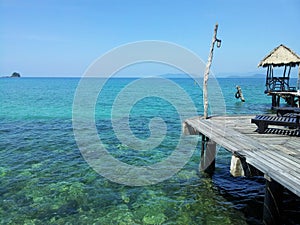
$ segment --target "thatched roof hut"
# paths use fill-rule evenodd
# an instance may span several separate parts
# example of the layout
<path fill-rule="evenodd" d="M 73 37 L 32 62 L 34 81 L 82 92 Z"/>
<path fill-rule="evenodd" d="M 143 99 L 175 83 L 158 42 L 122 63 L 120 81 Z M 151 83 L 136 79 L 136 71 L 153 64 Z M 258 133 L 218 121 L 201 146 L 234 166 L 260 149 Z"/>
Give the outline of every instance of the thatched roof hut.
<path fill-rule="evenodd" d="M 300 64 L 300 57 L 294 52 L 289 48 L 281 44 L 281 45 L 277 47 L 266 56 L 258 65 L 258 67 L 263 66 L 261 67 L 266 67 L 270 65 L 275 66 L 273 67 L 288 65 L 293 67 Z"/>
<path fill-rule="evenodd" d="M 298 74 L 298 78 L 297 87 L 290 87 L 289 83 L 290 77 L 291 68 L 300 65 L 300 56 L 299 56 L 289 48 L 281 44 L 272 51 L 262 60 L 260 62 L 257 67 L 267 67 L 266 86 L 266 93 L 274 91 L 295 91 L 300 89 L 300 68 Z M 273 67 L 280 67 L 284 66 L 283 76 L 275 76 L 273 72 Z"/>

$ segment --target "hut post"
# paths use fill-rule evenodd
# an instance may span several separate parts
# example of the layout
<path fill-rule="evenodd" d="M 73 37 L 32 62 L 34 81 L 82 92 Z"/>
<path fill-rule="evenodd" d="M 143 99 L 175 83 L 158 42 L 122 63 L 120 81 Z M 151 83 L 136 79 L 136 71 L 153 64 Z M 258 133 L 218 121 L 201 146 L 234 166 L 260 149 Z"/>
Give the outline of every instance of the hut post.
<path fill-rule="evenodd" d="M 285 64 L 284 69 L 283 77 L 286 77 L 286 73 L 287 65 L 286 66 Z M 288 72 L 288 76 L 289 78 L 289 74 Z M 290 70 L 289 69 L 289 71 L 290 71 Z"/>
<path fill-rule="evenodd" d="M 222 42 L 217 38 L 218 22 L 215 26 L 214 33 L 212 40 L 209 57 L 208 56 L 208 60 L 205 71 L 203 83 L 203 92 L 204 110 L 204 119 L 207 119 L 208 117 L 208 104 L 207 91 L 207 87 L 208 77 L 210 72 L 211 62 L 212 64 L 213 55 L 214 45 L 217 40 L 220 44 Z M 219 47 L 219 46 L 220 45 L 216 46 Z"/>
<path fill-rule="evenodd" d="M 300 92 L 300 65 L 298 65 L 298 74 L 297 87 L 298 95 Z"/>
<path fill-rule="evenodd" d="M 297 84 L 297 88 L 298 100 L 297 107 L 300 108 L 300 64 L 298 64 L 298 75 Z"/>

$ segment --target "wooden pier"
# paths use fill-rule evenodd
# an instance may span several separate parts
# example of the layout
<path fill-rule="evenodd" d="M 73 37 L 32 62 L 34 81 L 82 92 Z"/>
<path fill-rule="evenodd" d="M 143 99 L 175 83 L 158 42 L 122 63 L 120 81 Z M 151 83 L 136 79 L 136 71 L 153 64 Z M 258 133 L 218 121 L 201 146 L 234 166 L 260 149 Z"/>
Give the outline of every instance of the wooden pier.
<path fill-rule="evenodd" d="M 216 152 L 216 144 L 222 146 L 240 160 L 244 174 L 250 176 L 253 168 L 263 173 L 266 180 L 266 190 L 263 216 L 264 224 L 281 224 L 280 209 L 282 193 L 284 188 L 288 189 L 296 195 L 300 197 L 300 137 L 295 135 L 299 135 L 300 130 L 291 132 L 288 128 L 280 127 L 269 127 L 265 134 L 258 134 L 256 125 L 251 123 L 251 119 L 256 115 L 249 116 L 218 116 L 205 119 L 198 117 L 187 119 L 183 124 L 183 133 L 191 135 L 202 135 L 203 144 L 202 145 L 202 156 L 200 169 L 210 172 L 214 169 L 215 156 Z"/>
<path fill-rule="evenodd" d="M 300 92 L 292 91 L 294 92 L 288 91 L 270 91 L 266 93 L 268 94 L 266 95 L 272 96 L 272 109 L 276 107 L 280 107 L 280 100 L 281 98 L 289 105 L 293 107 L 297 107 L 300 108 Z"/>

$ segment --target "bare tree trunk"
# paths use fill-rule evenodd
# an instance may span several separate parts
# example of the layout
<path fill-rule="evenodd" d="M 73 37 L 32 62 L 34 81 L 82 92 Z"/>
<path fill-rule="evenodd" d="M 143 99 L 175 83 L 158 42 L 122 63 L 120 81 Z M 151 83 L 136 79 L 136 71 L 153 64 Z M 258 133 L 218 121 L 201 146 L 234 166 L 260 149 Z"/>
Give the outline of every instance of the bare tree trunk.
<path fill-rule="evenodd" d="M 218 24 L 216 24 L 215 27 L 214 31 L 214 35 L 212 39 L 212 45 L 211 43 L 210 53 L 208 59 L 208 60 L 205 71 L 203 83 L 203 92 L 204 110 L 204 119 L 207 119 L 208 117 L 208 105 L 207 90 L 207 86 L 208 78 L 210 71 L 210 69 L 213 57 L 214 44 L 215 44 L 217 37 L 216 39 L 217 34 Z"/>

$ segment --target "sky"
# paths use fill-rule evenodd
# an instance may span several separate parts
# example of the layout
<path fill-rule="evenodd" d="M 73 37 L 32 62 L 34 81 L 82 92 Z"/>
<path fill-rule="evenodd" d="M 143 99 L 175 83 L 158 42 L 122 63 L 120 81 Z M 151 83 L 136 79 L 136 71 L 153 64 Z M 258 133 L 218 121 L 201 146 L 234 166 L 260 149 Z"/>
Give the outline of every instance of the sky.
<path fill-rule="evenodd" d="M 196 54 L 205 62 L 207 61 L 215 24 L 219 23 L 218 38 L 222 40 L 222 48 L 215 48 L 212 69 L 214 74 L 222 76 L 233 74 L 265 73 L 264 68 L 257 68 L 259 61 L 278 45 L 284 44 L 300 55 L 300 45 L 299 41 L 300 33 L 300 0 L 221 0 L 125 0 L 64 0 L 0 0 L 0 76 L 11 75 L 15 70 L 25 77 L 49 77 L 53 76 L 70 77 L 81 77 L 92 62 L 112 49 L 133 42 L 147 40 L 158 40 L 174 43 L 188 49 Z M 131 76 L 142 75 L 141 68 L 146 73 L 175 72 L 172 68 L 166 69 L 142 66 L 137 68 L 124 70 L 123 76 Z"/>

